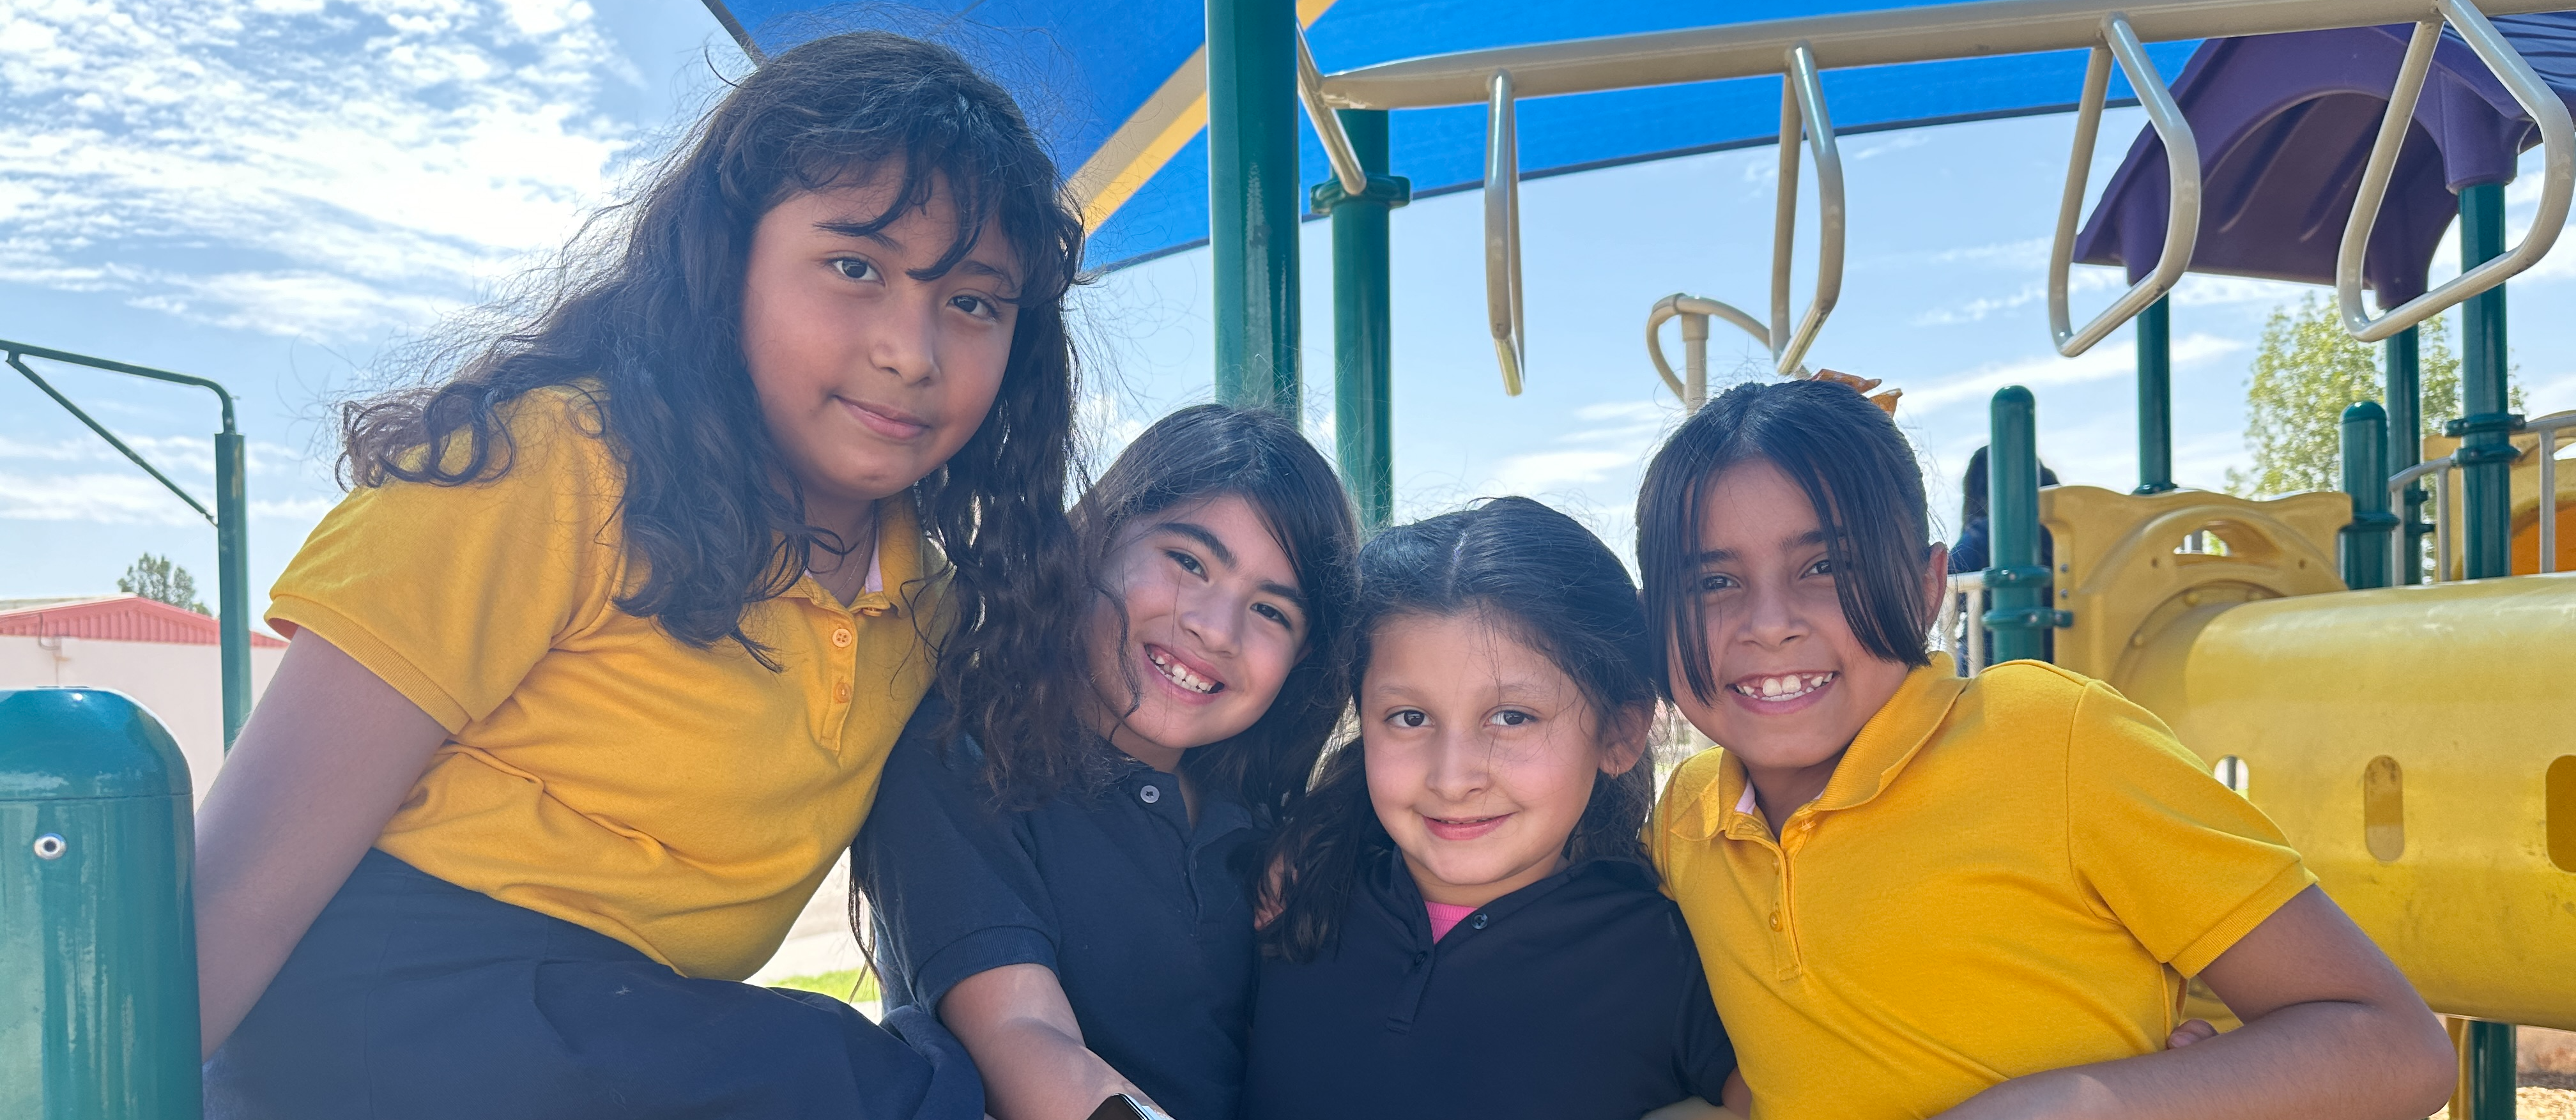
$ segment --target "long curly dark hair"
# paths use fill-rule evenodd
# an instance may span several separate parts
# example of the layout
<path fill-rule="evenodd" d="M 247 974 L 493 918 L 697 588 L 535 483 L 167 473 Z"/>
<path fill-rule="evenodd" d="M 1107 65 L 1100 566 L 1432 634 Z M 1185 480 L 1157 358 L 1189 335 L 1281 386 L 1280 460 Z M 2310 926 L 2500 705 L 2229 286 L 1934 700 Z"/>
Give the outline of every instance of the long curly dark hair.
<path fill-rule="evenodd" d="M 1656 707 L 1648 624 L 1635 586 L 1617 557 L 1591 532 L 1563 513 L 1525 497 L 1507 497 L 1384 531 L 1371 540 L 1360 556 L 1360 606 L 1355 628 L 1354 681 L 1364 676 L 1375 632 L 1393 619 L 1480 613 L 1500 621 L 1576 683 L 1606 733 L 1632 721 L 1641 729 Z M 1284 874 L 1263 880 L 1263 908 L 1277 913 L 1260 934 L 1264 953 L 1294 961 L 1309 961 L 1333 947 L 1355 888 L 1370 865 L 1394 851 L 1394 842 L 1374 811 L 1367 787 L 1363 739 L 1337 746 L 1272 843 L 1272 861 Z M 1643 758 L 1617 776 L 1596 775 L 1589 801 L 1565 844 L 1568 860 L 1613 859 L 1650 867 L 1642 836 L 1653 796 L 1654 764 Z"/>
<path fill-rule="evenodd" d="M 1122 609 L 1103 575 L 1131 525 L 1166 510 L 1225 495 L 1242 496 L 1266 523 L 1290 561 L 1303 596 L 1308 629 L 1303 650 L 1271 706 L 1249 729 L 1225 741 L 1187 750 L 1182 767 L 1200 786 L 1236 794 L 1267 819 L 1275 819 L 1302 793 L 1326 738 L 1349 700 L 1348 655 L 1357 530 L 1349 499 L 1326 461 L 1288 421 L 1268 412 L 1202 404 L 1166 416 L 1138 435 L 1072 509 L 1081 597 L 1058 605 L 1047 625 L 1055 666 L 1035 675 L 972 674 L 969 690 L 992 699 L 963 722 L 983 745 L 987 778 L 1003 807 L 1028 808 L 1100 778 L 1110 750 L 1082 718 L 1095 704 L 1140 696 L 1140 680 L 1094 681 L 1091 674 L 1089 604 Z"/>
<path fill-rule="evenodd" d="M 816 39 L 767 60 L 720 101 L 634 198 L 600 215 L 604 237 L 586 233 L 529 307 L 499 310 L 500 329 L 433 359 L 423 383 L 341 405 L 342 480 L 363 487 L 396 480 L 455 486 L 487 479 L 510 469 L 509 405 L 536 388 L 592 384 L 605 438 L 623 468 L 622 543 L 646 573 L 615 604 L 697 648 L 729 640 L 769 664 L 767 653 L 742 627 L 746 608 L 786 592 L 819 549 L 847 551 L 837 535 L 806 522 L 805 502 L 767 431 L 745 361 L 740 325 L 747 260 L 756 223 L 783 199 L 897 164 L 904 174 L 896 201 L 868 227 L 881 228 L 945 192 L 957 215 L 952 245 L 923 279 L 934 278 L 970 253 L 989 220 L 1019 258 L 1019 313 L 995 406 L 959 453 L 911 488 L 923 528 L 952 564 L 956 631 L 942 643 L 942 687 L 956 696 L 964 683 L 951 664 L 1028 670 L 1020 628 L 1064 602 L 1062 553 L 1071 540 L 1064 512 L 1078 375 L 1061 302 L 1078 278 L 1083 228 L 1062 194 L 1057 169 L 1008 95 L 949 48 L 885 32 L 855 32 Z"/>

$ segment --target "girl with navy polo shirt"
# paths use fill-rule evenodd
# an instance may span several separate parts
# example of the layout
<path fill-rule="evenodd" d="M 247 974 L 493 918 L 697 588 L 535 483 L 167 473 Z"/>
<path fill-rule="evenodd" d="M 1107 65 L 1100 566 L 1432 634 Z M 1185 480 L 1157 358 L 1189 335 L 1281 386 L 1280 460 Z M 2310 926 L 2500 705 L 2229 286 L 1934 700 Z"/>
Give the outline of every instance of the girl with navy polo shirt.
<path fill-rule="evenodd" d="M 1140 435 L 1072 509 L 1072 553 L 1049 597 L 1071 605 L 1012 662 L 1040 672 L 971 667 L 955 708 L 927 702 L 892 752 L 875 808 L 853 851 L 857 884 L 874 901 L 875 951 L 889 1007 L 930 1009 L 971 1052 L 997 1120 L 1080 1120 L 1122 1092 L 1181 1120 L 1230 1120 L 1237 1108 L 1256 961 L 1251 886 L 1272 825 L 1301 795 L 1328 731 L 1347 703 L 1346 641 L 1356 530 L 1346 497 L 1328 465 L 1288 422 L 1269 414 L 1208 405 L 1173 413 Z"/>
<path fill-rule="evenodd" d="M 1274 857 L 1285 871 L 1265 892 L 1259 985 L 1240 1115 L 1247 1120 L 1415 1120 L 1427 1116 L 1541 1116 L 1556 1120 L 1634 1120 L 1658 1108 L 1723 1099 L 1736 1062 L 1679 910 L 1659 890 L 1640 837 L 1653 791 L 1646 743 L 1656 705 L 1647 624 L 1625 567 L 1573 519 L 1527 498 L 1504 498 L 1381 533 L 1361 554 L 1356 741 L 1338 748 L 1281 832 Z M 1731 1107 L 1751 1104 L 1737 1080 Z"/>

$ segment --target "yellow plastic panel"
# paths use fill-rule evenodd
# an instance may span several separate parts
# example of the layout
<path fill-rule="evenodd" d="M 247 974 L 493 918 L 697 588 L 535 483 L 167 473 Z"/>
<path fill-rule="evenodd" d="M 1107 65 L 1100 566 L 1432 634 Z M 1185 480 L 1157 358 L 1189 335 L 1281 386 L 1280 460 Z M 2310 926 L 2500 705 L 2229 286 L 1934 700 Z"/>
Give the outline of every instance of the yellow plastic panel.
<path fill-rule="evenodd" d="M 2041 519 L 2053 538 L 2057 582 L 2053 606 L 2073 612 L 2075 624 L 2057 634 L 2056 663 L 2089 676 L 2111 680 L 2151 637 L 2191 615 L 2255 600 L 2344 590 L 2336 564 L 2336 533 L 2351 517 L 2350 499 L 2337 493 L 2314 493 L 2261 502 L 2195 490 L 2140 496 L 2091 487 L 2061 486 L 2041 490 Z M 2203 551 L 2177 551 L 2195 533 Z"/>
<path fill-rule="evenodd" d="M 2551 575 L 2295 597 L 2195 608 L 2151 638 L 2116 686 L 2163 717 L 2205 761 L 2238 756 L 2253 775 L 2247 795 L 2285 830 L 2331 894 L 2407 972 L 2437 1011 L 2576 1030 L 2576 819 L 2576 760 L 2569 760 L 2566 735 L 2576 723 L 2576 575 Z M 2390 861 L 2373 854 L 2372 826 L 2393 813 L 2403 841 Z M 2369 771 L 2382 755 L 2388 759 L 2386 801 L 2374 808 Z"/>
<path fill-rule="evenodd" d="M 2562 756 L 2551 763 L 2547 777 L 2546 807 L 2549 856 L 2553 864 L 2564 871 L 2576 874 L 2576 756 Z"/>

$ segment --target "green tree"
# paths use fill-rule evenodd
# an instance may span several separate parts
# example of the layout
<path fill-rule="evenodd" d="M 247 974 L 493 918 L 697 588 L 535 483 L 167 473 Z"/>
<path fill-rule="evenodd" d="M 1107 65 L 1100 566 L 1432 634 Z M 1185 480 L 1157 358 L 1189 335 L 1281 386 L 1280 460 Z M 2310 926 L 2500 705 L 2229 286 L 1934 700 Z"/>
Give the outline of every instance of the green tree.
<path fill-rule="evenodd" d="M 2227 470 L 2225 490 L 2239 496 L 2268 497 L 2341 487 L 2340 418 L 2344 408 L 2362 400 L 2381 402 L 2385 383 L 2382 346 L 2357 342 L 2346 332 L 2330 299 L 2312 294 L 2295 304 L 2275 308 L 2263 329 L 2247 389 L 2248 421 L 2245 443 L 2254 456 L 2251 471 Z M 2460 415 L 2460 361 L 2450 348 L 2446 320 L 2437 316 L 2420 329 L 2419 361 L 2425 431 L 2438 432 L 2443 421 Z"/>
<path fill-rule="evenodd" d="M 119 592 L 138 595 L 202 614 L 212 613 L 204 603 L 197 599 L 193 575 L 168 558 L 145 553 L 116 581 Z"/>

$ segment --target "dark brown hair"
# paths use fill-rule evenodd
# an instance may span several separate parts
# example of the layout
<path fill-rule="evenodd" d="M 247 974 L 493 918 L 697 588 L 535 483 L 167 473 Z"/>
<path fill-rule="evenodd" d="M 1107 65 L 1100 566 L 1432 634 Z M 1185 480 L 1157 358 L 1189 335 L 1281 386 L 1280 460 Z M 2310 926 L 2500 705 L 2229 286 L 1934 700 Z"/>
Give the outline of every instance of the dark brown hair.
<path fill-rule="evenodd" d="M 1917 667 L 1926 664 L 1931 613 L 1922 580 L 1930 546 L 1929 518 L 1919 464 L 1888 414 L 1857 391 L 1827 380 L 1739 384 L 1700 409 L 1675 432 L 1649 463 L 1636 508 L 1637 547 L 1646 616 L 1654 631 L 1655 681 L 1672 697 L 1670 654 L 1678 651 L 1686 685 L 1702 703 L 1714 703 L 1716 687 L 1707 644 L 1699 582 L 1699 531 L 1709 487 L 1724 470 L 1753 459 L 1768 461 L 1802 488 L 1823 529 L 1841 608 L 1855 636 L 1873 656 Z"/>
<path fill-rule="evenodd" d="M 1605 734 L 1631 720 L 1642 733 L 1657 698 L 1648 627 L 1627 570 L 1602 542 L 1573 518 L 1528 498 L 1508 497 L 1381 532 L 1363 549 L 1353 680 L 1364 675 L 1374 637 L 1383 625 L 1410 616 L 1451 617 L 1478 612 L 1510 627 L 1522 642 L 1548 658 L 1579 687 Z M 1308 961 L 1333 946 L 1354 890 L 1371 863 L 1394 851 L 1394 843 L 1375 813 L 1367 789 L 1363 739 L 1338 746 L 1274 840 L 1273 861 L 1285 874 L 1263 882 L 1264 903 L 1278 912 L 1261 934 L 1266 954 Z M 1654 764 L 1643 758 L 1618 776 L 1596 775 L 1588 804 L 1565 843 L 1568 860 L 1613 859 L 1649 865 L 1641 838 L 1653 795 Z"/>
<path fill-rule="evenodd" d="M 1097 682 L 1091 676 L 1089 608 L 1094 604 L 1123 611 L 1104 573 L 1132 525 L 1167 510 L 1231 494 L 1245 499 L 1265 523 L 1295 570 L 1307 625 L 1303 649 L 1273 703 L 1251 727 L 1227 741 L 1191 748 L 1182 765 L 1200 785 L 1239 794 L 1263 819 L 1275 819 L 1303 790 L 1327 735 L 1349 700 L 1347 660 L 1357 532 L 1350 502 L 1329 465 L 1289 421 L 1265 411 L 1202 404 L 1167 415 L 1135 438 L 1081 498 L 1070 514 L 1076 539 L 1074 594 L 1047 606 L 1047 648 L 1055 652 L 1040 672 L 971 673 L 991 700 L 962 723 L 982 744 L 988 781 L 1005 807 L 1026 808 L 1099 777 L 1109 749 L 1082 718 L 1100 697 L 1125 693 L 1133 704 L 1142 691 L 1130 665 L 1121 681 Z"/>
<path fill-rule="evenodd" d="M 930 280 L 965 258 L 990 220 L 1017 256 L 1018 316 L 997 402 L 962 450 L 912 488 L 924 529 L 955 569 L 950 594 L 961 627 L 943 648 L 943 685 L 954 695 L 961 685 L 945 662 L 1012 663 L 1025 620 L 1058 607 L 1062 587 L 1048 581 L 1068 537 L 1064 514 L 1077 373 L 1060 302 L 1077 277 L 1082 227 L 1060 192 L 1057 170 L 1006 93 L 950 49 L 890 33 L 858 32 L 815 39 L 770 59 L 728 92 L 634 198 L 604 214 L 606 239 L 587 255 L 569 254 L 549 285 L 494 335 L 433 356 L 425 383 L 342 405 L 343 478 L 362 487 L 397 480 L 461 486 L 510 469 L 506 408 L 533 389 L 596 382 L 598 415 L 625 477 L 619 512 L 625 547 L 646 573 L 616 603 L 694 647 L 730 640 L 768 662 L 741 622 L 748 606 L 783 594 L 809 565 L 814 549 L 847 550 L 836 535 L 807 523 L 801 492 L 772 444 L 746 366 L 739 326 L 749 245 L 759 219 L 785 198 L 890 168 L 903 173 L 897 199 L 869 227 L 888 226 L 941 192 L 954 205 L 956 234 L 942 259 L 915 277 Z"/>

